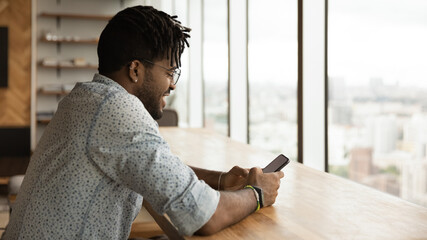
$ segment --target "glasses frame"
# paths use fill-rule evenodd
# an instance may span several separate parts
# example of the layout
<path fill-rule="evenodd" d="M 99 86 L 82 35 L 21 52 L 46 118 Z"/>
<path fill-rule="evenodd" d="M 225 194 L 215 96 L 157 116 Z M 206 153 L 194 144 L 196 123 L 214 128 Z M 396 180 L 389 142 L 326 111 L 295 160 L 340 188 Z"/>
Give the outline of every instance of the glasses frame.
<path fill-rule="evenodd" d="M 169 69 L 158 64 L 156 64 L 150 61 L 145 59 L 141 59 L 141 60 L 149 63 L 159 67 L 166 70 L 170 72 L 172 72 L 172 74 L 173 84 L 176 85 L 179 79 L 181 72 L 182 71 L 178 68 L 174 67 Z"/>

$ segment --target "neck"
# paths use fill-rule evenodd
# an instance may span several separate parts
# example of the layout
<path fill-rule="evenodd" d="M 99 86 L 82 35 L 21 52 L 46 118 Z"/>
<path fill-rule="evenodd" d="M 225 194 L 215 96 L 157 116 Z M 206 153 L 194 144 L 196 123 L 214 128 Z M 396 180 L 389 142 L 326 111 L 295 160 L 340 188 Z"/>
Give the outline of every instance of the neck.
<path fill-rule="evenodd" d="M 136 84 L 132 84 L 128 76 L 125 68 L 124 67 L 119 70 L 114 72 L 108 73 L 99 73 L 113 80 L 119 84 L 131 94 L 135 95 L 136 91 Z"/>

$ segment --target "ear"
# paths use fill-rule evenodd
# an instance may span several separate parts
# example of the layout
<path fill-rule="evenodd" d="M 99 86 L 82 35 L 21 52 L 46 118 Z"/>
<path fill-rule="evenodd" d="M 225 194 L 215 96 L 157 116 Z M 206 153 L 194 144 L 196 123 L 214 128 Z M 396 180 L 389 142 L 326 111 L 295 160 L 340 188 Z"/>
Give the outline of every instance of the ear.
<path fill-rule="evenodd" d="M 143 71 L 144 66 L 142 64 L 139 60 L 133 60 L 130 64 L 128 71 L 128 74 L 131 82 L 136 83 L 139 81 L 142 81 Z"/>

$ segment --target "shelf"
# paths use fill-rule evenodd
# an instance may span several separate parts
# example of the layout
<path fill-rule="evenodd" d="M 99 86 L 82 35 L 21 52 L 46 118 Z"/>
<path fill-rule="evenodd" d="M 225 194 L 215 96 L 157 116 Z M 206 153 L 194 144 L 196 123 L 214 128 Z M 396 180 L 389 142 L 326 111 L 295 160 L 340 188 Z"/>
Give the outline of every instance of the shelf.
<path fill-rule="evenodd" d="M 83 19 L 92 20 L 109 20 L 114 16 L 106 15 L 92 15 L 78 14 L 60 13 L 41 13 L 40 16 L 42 17 L 61 18 Z"/>
<path fill-rule="evenodd" d="M 9 181 L 9 177 L 0 177 L 0 185 L 8 185 Z"/>
<path fill-rule="evenodd" d="M 36 119 L 37 123 L 42 124 L 48 124 L 50 122 L 54 115 L 54 114 L 53 110 L 52 112 L 47 111 L 45 112 L 37 112 L 36 115 Z"/>
<path fill-rule="evenodd" d="M 46 124 L 50 123 L 51 120 L 49 119 L 37 119 L 37 123 L 42 124 Z"/>
<path fill-rule="evenodd" d="M 73 40 L 68 40 L 64 39 L 60 40 L 49 40 L 45 37 L 43 37 L 39 40 L 42 42 L 51 43 L 67 43 L 84 44 L 98 44 L 98 39 L 91 39 Z"/>
<path fill-rule="evenodd" d="M 98 67 L 97 65 L 93 65 L 77 66 L 71 65 L 73 66 L 63 65 L 45 65 L 41 63 L 40 66 L 44 68 L 59 69 L 98 69 Z"/>
<path fill-rule="evenodd" d="M 71 92 L 69 91 L 60 90 L 56 91 L 52 91 L 40 90 L 37 92 L 42 95 L 54 95 L 56 96 L 61 95 L 61 96 L 63 95 L 67 95 Z"/>

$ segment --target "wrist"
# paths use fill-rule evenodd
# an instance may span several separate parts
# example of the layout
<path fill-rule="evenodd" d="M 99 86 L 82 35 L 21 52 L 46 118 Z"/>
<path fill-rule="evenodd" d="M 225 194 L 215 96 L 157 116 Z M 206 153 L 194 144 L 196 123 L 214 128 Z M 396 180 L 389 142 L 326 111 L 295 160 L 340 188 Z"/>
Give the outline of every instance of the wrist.
<path fill-rule="evenodd" d="M 253 192 L 255 196 L 257 202 L 257 206 L 255 211 L 257 211 L 261 208 L 263 207 L 263 198 L 262 189 L 259 188 L 251 185 L 247 185 L 243 188 L 246 189 L 251 189 Z"/>
<path fill-rule="evenodd" d="M 264 197 L 262 188 L 256 186 L 252 186 L 258 194 L 259 196 L 260 208 L 263 208 L 264 206 Z"/>
<path fill-rule="evenodd" d="M 221 181 L 222 183 L 221 179 L 223 175 L 225 172 L 221 172 L 218 178 L 218 182 L 217 186 L 218 184 L 217 188 L 219 192 L 221 189 L 225 189 L 222 187 L 221 186 Z"/>

